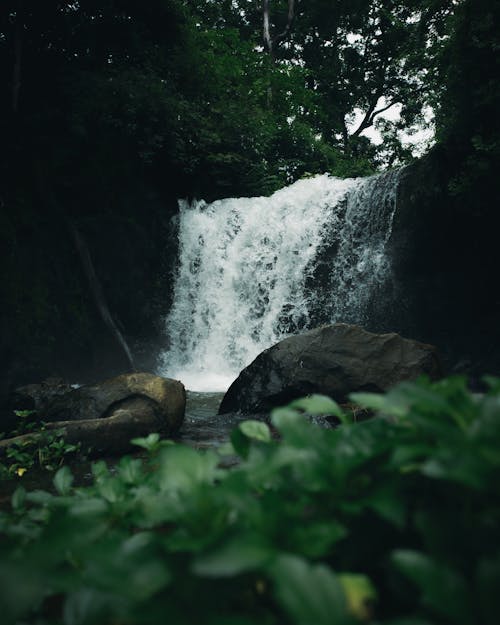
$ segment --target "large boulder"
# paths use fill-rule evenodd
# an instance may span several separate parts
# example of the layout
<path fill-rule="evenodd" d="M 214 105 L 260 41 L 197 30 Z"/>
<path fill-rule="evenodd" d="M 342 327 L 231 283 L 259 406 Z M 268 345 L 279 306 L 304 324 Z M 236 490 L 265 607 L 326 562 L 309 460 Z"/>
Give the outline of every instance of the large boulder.
<path fill-rule="evenodd" d="M 27 398 L 31 392 L 35 406 L 39 409 L 43 406 L 43 411 L 39 416 L 46 424 L 46 430 L 57 430 L 69 443 L 82 443 L 82 448 L 94 454 L 105 454 L 122 453 L 130 449 L 130 438 L 145 436 L 154 431 L 167 436 L 176 432 L 182 424 L 184 418 L 186 398 L 184 386 L 179 381 L 160 377 L 147 373 L 124 374 L 99 384 L 72 389 L 62 394 L 53 393 L 53 388 L 48 389 L 50 397 L 44 397 L 42 385 L 31 385 L 18 391 L 17 396 Z M 17 439 L 6 439 L 0 442 L 0 454 L 12 443 Z"/>
<path fill-rule="evenodd" d="M 224 396 L 218 414 L 237 411 L 249 413 L 267 412 L 273 407 L 285 404 L 295 398 L 312 393 L 326 394 L 339 402 L 345 402 L 350 392 L 361 391 L 383 392 L 401 381 L 414 379 L 425 373 L 435 380 L 442 374 L 435 347 L 402 337 L 396 334 L 374 334 L 356 326 L 338 323 L 333 325 L 324 326 L 283 340 L 260 354 L 248 367 L 243 370 Z"/>
<path fill-rule="evenodd" d="M 157 413 L 163 429 L 174 431 L 178 429 L 182 423 L 185 406 L 185 390 L 182 384 L 178 381 L 153 375 L 149 373 L 133 373 L 118 376 L 95 385 L 83 386 L 63 395 L 56 396 L 46 407 L 43 419 L 50 422 L 66 420 L 70 421 L 108 418 L 125 401 L 134 398 L 146 398 L 157 404 Z"/>

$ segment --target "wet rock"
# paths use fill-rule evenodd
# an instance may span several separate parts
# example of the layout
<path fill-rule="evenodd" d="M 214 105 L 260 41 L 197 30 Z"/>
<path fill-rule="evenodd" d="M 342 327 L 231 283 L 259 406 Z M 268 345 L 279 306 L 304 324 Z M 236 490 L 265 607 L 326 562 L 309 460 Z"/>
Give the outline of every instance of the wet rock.
<path fill-rule="evenodd" d="M 131 438 L 145 436 L 152 432 L 157 432 L 165 436 L 175 433 L 181 426 L 184 418 L 186 398 L 184 386 L 178 381 L 160 377 L 146 373 L 135 373 L 122 375 L 91 386 L 83 386 L 38 404 L 44 406 L 44 412 L 41 416 L 46 423 L 46 430 L 57 430 L 68 443 L 81 443 L 83 451 L 90 450 L 93 455 L 123 453 L 129 450 Z M 12 443 L 33 435 L 0 441 L 0 454 Z"/>
<path fill-rule="evenodd" d="M 220 414 L 237 411 L 252 413 L 266 411 L 276 406 L 283 405 L 295 398 L 312 393 L 320 393 L 330 396 L 340 403 L 347 401 L 349 393 L 359 391 L 383 392 L 401 381 L 414 379 L 425 373 L 434 379 L 441 377 L 441 369 L 435 346 L 403 338 L 396 334 L 375 334 L 353 325 L 337 323 L 312 330 L 303 334 L 287 338 L 261 353 L 248 367 L 243 370 L 224 396 L 219 410 Z"/>
<path fill-rule="evenodd" d="M 48 378 L 39 384 L 30 384 L 15 389 L 10 395 L 9 400 L 9 404 L 12 408 L 18 410 L 33 410 L 40 414 L 46 413 L 48 407 L 54 399 L 60 396 L 71 392 L 73 387 L 60 378 L 52 377 L 54 378 Z"/>
<path fill-rule="evenodd" d="M 144 398 L 153 401 L 157 406 L 157 411 L 167 431 L 176 431 L 182 423 L 185 407 L 185 391 L 183 386 L 180 382 L 146 373 L 132 373 L 118 376 L 95 385 L 83 386 L 53 400 L 47 407 L 44 416 L 44 421 L 70 421 L 96 419 L 103 419 L 111 416 L 117 408 L 127 400 L 138 398 Z"/>

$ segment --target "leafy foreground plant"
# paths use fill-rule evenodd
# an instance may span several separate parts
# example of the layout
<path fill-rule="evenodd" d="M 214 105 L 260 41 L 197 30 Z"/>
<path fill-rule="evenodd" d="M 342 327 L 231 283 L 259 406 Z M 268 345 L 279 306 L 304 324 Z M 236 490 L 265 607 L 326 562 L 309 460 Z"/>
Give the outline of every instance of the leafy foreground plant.
<path fill-rule="evenodd" d="M 283 439 L 274 442 L 266 425 L 248 420 L 233 432 L 231 448 L 203 453 L 181 445 L 161 443 L 155 436 L 136 442 L 152 451 L 148 461 L 124 457 L 113 474 L 102 461 L 93 465 L 94 486 L 74 489 L 69 468 L 60 468 L 53 481 L 58 494 L 17 490 L 12 499 L 13 511 L 0 518 L 0 599 L 3 622 L 44 625 L 129 624 L 179 624 L 238 625 L 263 624 L 332 625 L 362 622 L 394 625 L 463 624 L 497 625 L 500 615 L 495 592 L 500 586 L 500 381 L 490 380 L 491 390 L 481 397 L 468 394 L 464 380 L 457 378 L 434 383 L 403 384 L 384 396 L 357 394 L 352 400 L 379 412 L 374 419 L 351 425 L 335 403 L 323 397 L 310 397 L 274 411 L 271 419 Z M 325 430 L 308 422 L 303 412 L 336 414 L 345 424 L 335 430 Z M 239 452 L 242 463 L 230 469 L 219 469 L 221 454 Z"/>
<path fill-rule="evenodd" d="M 11 437 L 19 437 L 19 441 L 15 439 L 13 443 L 6 448 L 3 460 L 0 464 L 0 479 L 8 479 L 14 476 L 22 477 L 28 471 L 34 468 L 54 471 L 63 464 L 67 457 L 73 455 L 81 450 L 81 445 L 70 444 L 65 441 L 61 430 L 47 430 L 44 423 L 30 420 L 35 413 L 31 410 L 15 410 L 15 414 L 20 419 L 18 428 L 11 433 Z M 31 436 L 21 436 L 27 434 Z"/>

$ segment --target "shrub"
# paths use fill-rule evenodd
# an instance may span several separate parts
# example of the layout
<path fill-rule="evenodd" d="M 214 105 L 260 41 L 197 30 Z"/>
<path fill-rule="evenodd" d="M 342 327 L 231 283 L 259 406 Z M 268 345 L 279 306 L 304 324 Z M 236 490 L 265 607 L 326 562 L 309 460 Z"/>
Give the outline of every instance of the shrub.
<path fill-rule="evenodd" d="M 137 442 L 151 451 L 147 461 L 124 457 L 112 473 L 102 461 L 93 465 L 93 486 L 74 489 L 69 468 L 60 468 L 53 481 L 57 494 L 18 489 L 12 499 L 12 511 L 0 517 L 0 592 L 3 622 L 44 625 L 203 623 L 209 625 L 293 624 L 300 625 L 332 625 L 362 622 L 389 625 L 492 625 L 500 620 L 494 591 L 500 587 L 500 381 L 490 380 L 490 390 L 481 396 L 468 393 L 464 379 L 453 378 L 432 384 L 425 380 L 400 385 L 385 395 L 357 394 L 352 400 L 378 413 L 373 419 L 352 424 L 333 401 L 316 395 L 274 411 L 271 420 L 281 439 L 276 441 L 263 423 L 245 422 L 232 434 L 232 443 L 216 451 L 202 452 L 153 438 Z M 335 430 L 322 429 L 308 420 L 306 413 L 334 414 L 344 422 Z M 230 469 L 220 469 L 221 458 L 236 451 L 241 461 Z"/>

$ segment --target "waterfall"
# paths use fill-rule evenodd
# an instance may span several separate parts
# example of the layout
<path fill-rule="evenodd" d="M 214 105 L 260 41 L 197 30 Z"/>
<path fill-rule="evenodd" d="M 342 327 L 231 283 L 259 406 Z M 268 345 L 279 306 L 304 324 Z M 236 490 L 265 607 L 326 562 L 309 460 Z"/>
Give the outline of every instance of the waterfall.
<path fill-rule="evenodd" d="M 179 379 L 191 390 L 225 390 L 242 369 L 262 351 L 286 336 L 325 322 L 341 321 L 364 323 L 366 307 L 374 288 L 388 279 L 390 268 L 384 250 L 390 234 L 396 203 L 397 171 L 363 179 L 339 179 L 324 175 L 302 180 L 267 197 L 226 199 L 207 204 L 202 202 L 179 202 L 179 262 L 174 289 L 174 303 L 166 321 L 168 348 L 162 355 L 160 374 Z"/>

